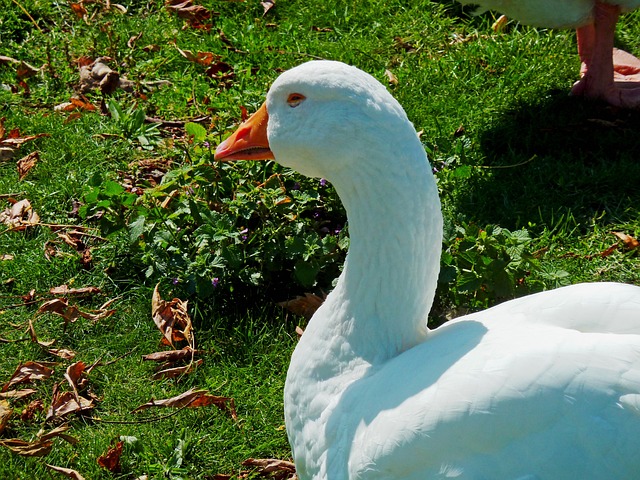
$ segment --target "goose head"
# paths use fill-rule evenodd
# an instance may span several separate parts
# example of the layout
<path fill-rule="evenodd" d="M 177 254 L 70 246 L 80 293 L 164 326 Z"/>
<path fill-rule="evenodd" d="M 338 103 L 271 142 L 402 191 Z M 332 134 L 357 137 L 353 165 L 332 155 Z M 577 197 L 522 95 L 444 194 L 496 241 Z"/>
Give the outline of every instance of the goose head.
<path fill-rule="evenodd" d="M 335 184 L 342 176 L 352 176 L 369 169 L 382 170 L 388 167 L 384 160 L 397 156 L 397 146 L 409 143 L 421 150 L 417 136 L 402 107 L 374 77 L 356 68 L 336 61 L 311 61 L 287 71 L 278 77 L 269 90 L 265 104 L 232 135 L 218 147 L 215 156 L 217 160 L 252 159 L 275 159 L 280 164 L 294 169 L 306 176 L 324 178 Z"/>

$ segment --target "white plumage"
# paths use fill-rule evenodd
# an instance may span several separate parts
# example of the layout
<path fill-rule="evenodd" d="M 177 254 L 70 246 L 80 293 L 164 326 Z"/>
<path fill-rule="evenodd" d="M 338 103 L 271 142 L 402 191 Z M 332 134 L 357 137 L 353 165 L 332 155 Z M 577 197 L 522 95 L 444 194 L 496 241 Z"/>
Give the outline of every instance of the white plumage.
<path fill-rule="evenodd" d="M 345 267 L 336 287 L 311 320 L 292 357 L 285 386 L 285 422 L 300 480 L 395 479 L 637 479 L 640 472 L 640 287 L 609 283 L 581 284 L 506 302 L 496 307 L 452 321 L 432 331 L 425 325 L 434 294 L 439 266 L 442 222 L 436 185 L 423 148 L 403 110 L 380 83 L 359 69 L 336 62 L 309 62 L 282 74 L 270 89 L 265 106 L 217 149 L 217 159 L 272 158 L 305 174 L 331 180 L 347 209 L 351 244 Z"/>

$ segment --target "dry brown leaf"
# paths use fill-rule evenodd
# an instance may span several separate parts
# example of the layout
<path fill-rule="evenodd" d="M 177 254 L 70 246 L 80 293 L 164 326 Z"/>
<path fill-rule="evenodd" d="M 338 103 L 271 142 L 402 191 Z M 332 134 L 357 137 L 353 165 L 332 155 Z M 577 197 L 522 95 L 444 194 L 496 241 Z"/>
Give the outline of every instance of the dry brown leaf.
<path fill-rule="evenodd" d="M 621 240 L 627 249 L 632 250 L 637 248 L 640 246 L 640 242 L 635 238 L 629 235 L 622 232 L 612 232 L 613 234 Z"/>
<path fill-rule="evenodd" d="M 260 2 L 263 7 L 264 11 L 263 12 L 263 16 L 265 16 L 269 10 L 271 10 L 275 5 L 275 0 L 263 0 Z"/>
<path fill-rule="evenodd" d="M 25 304 L 30 303 L 35 301 L 36 295 L 35 289 L 31 289 L 27 294 L 21 296 L 21 298 Z"/>
<path fill-rule="evenodd" d="M 165 6 L 168 10 L 173 11 L 181 18 L 188 22 L 191 27 L 199 29 L 208 30 L 211 28 L 211 24 L 206 22 L 211 18 L 211 12 L 201 5 L 194 5 L 191 0 L 166 0 Z"/>
<path fill-rule="evenodd" d="M 66 323 L 74 323 L 80 315 L 80 311 L 75 306 L 71 305 L 64 299 L 52 299 L 42 304 L 36 313 L 38 314 L 47 313 L 52 313 L 63 317 Z"/>
<path fill-rule="evenodd" d="M 35 151 L 22 158 L 17 162 L 17 168 L 20 182 L 28 173 L 35 165 L 39 158 L 39 152 Z"/>
<path fill-rule="evenodd" d="M 51 258 L 55 257 L 59 255 L 59 252 L 54 243 L 49 240 L 47 240 L 44 245 L 44 255 L 47 260 L 51 261 Z"/>
<path fill-rule="evenodd" d="M 255 478 L 256 476 L 276 480 L 297 480 L 296 470 L 294 464 L 288 461 L 276 459 L 256 459 L 250 458 L 241 463 L 246 467 L 254 467 L 250 470 L 244 470 L 235 475 L 215 474 L 213 480 L 230 480 L 233 478 Z"/>
<path fill-rule="evenodd" d="M 76 480 L 85 480 L 83 476 L 75 470 L 68 468 L 60 467 L 49 464 L 44 464 L 52 470 L 62 474 L 71 479 Z"/>
<path fill-rule="evenodd" d="M 54 393 L 51 404 L 46 416 L 46 420 L 56 417 L 62 417 L 71 413 L 93 409 L 95 405 L 94 405 L 93 401 L 81 396 L 77 396 L 72 392 L 67 391 L 61 393 L 57 391 L 57 384 L 54 388 Z"/>
<path fill-rule="evenodd" d="M 5 400 L 0 400 L 0 434 L 3 432 L 13 412 L 9 403 Z"/>
<path fill-rule="evenodd" d="M 150 354 L 142 356 L 142 359 L 147 361 L 162 362 L 174 362 L 187 359 L 191 359 L 200 352 L 193 350 L 188 346 L 187 346 L 180 350 L 173 350 L 169 351 L 157 352 Z"/>
<path fill-rule="evenodd" d="M 51 135 L 47 133 L 42 133 L 33 135 L 29 135 L 25 137 L 20 137 L 18 132 L 16 135 L 17 130 L 13 130 L 8 137 L 0 140 L 0 145 L 3 146 L 15 149 L 19 148 L 24 143 L 43 137 L 48 137 Z"/>
<path fill-rule="evenodd" d="M 40 434 L 39 432 L 38 437 L 42 440 L 48 440 L 56 437 L 60 437 L 69 443 L 73 445 L 78 444 L 79 440 L 72 436 L 66 433 L 72 427 L 67 424 L 63 424 L 46 433 Z"/>
<path fill-rule="evenodd" d="M 39 440 L 35 442 L 28 442 L 13 438 L 15 439 L 0 440 L 0 444 L 18 455 L 27 456 L 34 456 L 38 457 L 45 456 L 49 454 L 53 445 L 53 442 L 49 440 L 45 441 Z"/>
<path fill-rule="evenodd" d="M 312 317 L 316 310 L 321 306 L 327 295 L 320 296 L 306 292 L 304 296 L 299 296 L 291 300 L 278 303 L 278 305 L 298 315 L 302 316 L 308 320 Z"/>
<path fill-rule="evenodd" d="M 3 254 L 1 255 L 0 256 L 0 261 L 9 261 L 14 259 L 14 256 L 10 254 Z"/>
<path fill-rule="evenodd" d="M 175 46 L 179 53 L 190 61 L 205 66 L 209 66 L 215 61 L 221 59 L 221 56 L 210 52 L 198 52 L 194 54 L 191 50 L 183 50 L 175 45 Z"/>
<path fill-rule="evenodd" d="M 200 359 L 196 361 L 183 366 L 164 369 L 159 371 L 152 376 L 152 380 L 164 379 L 169 378 L 173 378 L 191 373 L 194 369 L 202 364 L 204 360 Z"/>
<path fill-rule="evenodd" d="M 191 320 L 187 311 L 187 301 L 183 301 L 175 297 L 169 302 L 162 299 L 159 292 L 159 283 L 154 290 L 152 298 L 152 317 L 154 322 L 170 345 L 175 341 L 186 340 L 191 346 L 193 343 Z"/>
<path fill-rule="evenodd" d="M 123 441 L 118 441 L 114 446 L 110 447 L 106 453 L 97 458 L 97 462 L 101 467 L 106 469 L 114 473 L 119 473 L 121 470 L 120 460 L 124 443 Z"/>
<path fill-rule="evenodd" d="M 53 355 L 61 358 L 65 360 L 70 360 L 74 358 L 76 354 L 75 352 L 67 349 L 63 349 L 51 348 L 52 349 L 47 349 L 48 352 Z"/>
<path fill-rule="evenodd" d="M 280 480 L 291 479 L 295 478 L 296 474 L 295 466 L 292 462 L 278 459 L 256 459 L 250 458 L 242 462 L 243 467 L 244 466 L 256 467 L 258 469 L 253 473 L 257 473 L 262 476 L 268 476 Z"/>
<path fill-rule="evenodd" d="M 21 414 L 21 420 L 24 422 L 32 420 L 34 417 L 36 412 L 44 410 L 44 406 L 42 400 L 37 399 L 30 402 L 23 410 Z"/>
<path fill-rule="evenodd" d="M 2 387 L 2 392 L 6 392 L 12 386 L 21 383 L 26 383 L 35 380 L 43 380 L 48 378 L 52 375 L 53 370 L 41 362 L 28 361 L 23 364 L 20 364 L 8 382 Z"/>
<path fill-rule="evenodd" d="M 91 295 L 96 294 L 101 292 L 100 288 L 91 286 L 78 288 L 70 288 L 65 284 L 55 287 L 54 287 L 49 290 L 49 293 L 53 295 L 72 295 L 76 296 Z"/>
<path fill-rule="evenodd" d="M 99 88 L 103 94 L 112 94 L 118 87 L 131 93 L 135 88 L 135 83 L 127 79 L 123 76 L 111 69 L 107 64 L 111 59 L 108 57 L 99 57 L 89 64 L 80 66 L 80 76 L 79 91 L 83 94 Z"/>
<path fill-rule="evenodd" d="M 68 382 L 74 392 L 76 396 L 80 396 L 78 392 L 86 386 L 87 380 L 83 375 L 86 367 L 84 362 L 80 361 L 70 365 L 67 368 L 64 375 L 65 378 Z"/>
<path fill-rule="evenodd" d="M 185 407 L 194 408 L 214 405 L 231 415 L 233 419 L 237 419 L 234 399 L 229 397 L 215 396 L 210 394 L 205 390 L 197 390 L 193 388 L 177 396 L 168 399 L 156 400 L 152 400 L 138 407 L 131 412 L 134 413 L 146 409 L 156 407 L 165 407 L 180 408 Z"/>
<path fill-rule="evenodd" d="M 0 213 L 0 222 L 8 226 L 12 230 L 23 230 L 39 223 L 40 219 L 38 215 L 33 209 L 28 199 L 23 199 L 23 200 L 16 202 L 10 207 Z"/>
<path fill-rule="evenodd" d="M 19 400 L 26 397 L 38 392 L 34 389 L 22 389 L 20 390 L 12 390 L 4 391 L 0 392 L 0 399 L 8 399 Z"/>
<path fill-rule="evenodd" d="M 70 7 L 75 14 L 78 18 L 85 19 L 88 13 L 82 3 L 70 3 Z"/>
<path fill-rule="evenodd" d="M 492 27 L 493 31 L 497 33 L 503 31 L 508 22 L 508 18 L 506 15 L 502 15 L 493 23 Z"/>
<path fill-rule="evenodd" d="M 131 36 L 127 42 L 127 44 L 128 48 L 133 49 L 134 49 L 135 45 L 140 38 L 142 38 L 143 34 L 143 32 L 142 31 L 137 34 L 138 35 Z"/>
<path fill-rule="evenodd" d="M 604 258 L 609 256 L 615 251 L 618 249 L 618 244 L 613 244 L 603 251 L 599 253 L 599 256 Z"/>
<path fill-rule="evenodd" d="M 394 73 L 387 69 L 385 69 L 385 76 L 386 76 L 389 83 L 393 85 L 397 85 L 398 83 L 398 79 Z"/>
<path fill-rule="evenodd" d="M 95 322 L 101 319 L 106 318 L 114 314 L 116 310 L 106 310 L 104 309 L 94 310 L 95 313 L 84 312 L 79 310 L 76 306 L 68 304 L 67 300 L 58 298 L 50 300 L 42 304 L 36 313 L 38 315 L 44 313 L 52 313 L 63 317 L 65 324 L 75 322 L 79 316 Z"/>
<path fill-rule="evenodd" d="M 55 341 L 56 340 L 46 341 L 39 341 L 36 334 L 32 321 L 29 318 L 28 327 L 28 332 L 30 335 L 31 341 L 38 344 L 43 347 L 47 348 L 51 346 Z"/>

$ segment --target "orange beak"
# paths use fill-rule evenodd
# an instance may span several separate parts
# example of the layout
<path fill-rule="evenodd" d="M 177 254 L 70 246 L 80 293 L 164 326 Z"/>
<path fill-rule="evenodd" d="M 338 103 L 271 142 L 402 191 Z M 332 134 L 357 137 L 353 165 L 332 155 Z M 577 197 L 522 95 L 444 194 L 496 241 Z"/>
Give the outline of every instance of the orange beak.
<path fill-rule="evenodd" d="M 267 132 L 268 115 L 265 103 L 245 122 L 239 126 L 237 130 L 217 147 L 214 158 L 219 161 L 242 160 L 273 160 L 274 156 L 269 147 Z"/>

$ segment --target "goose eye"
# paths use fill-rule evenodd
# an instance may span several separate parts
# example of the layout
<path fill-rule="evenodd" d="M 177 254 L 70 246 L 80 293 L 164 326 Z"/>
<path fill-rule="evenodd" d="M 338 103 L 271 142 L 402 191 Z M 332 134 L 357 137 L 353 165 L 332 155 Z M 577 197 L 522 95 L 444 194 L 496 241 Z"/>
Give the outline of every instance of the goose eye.
<path fill-rule="evenodd" d="M 293 108 L 297 107 L 299 104 L 303 102 L 306 98 L 303 94 L 293 93 L 288 96 L 287 101 L 288 105 Z"/>

